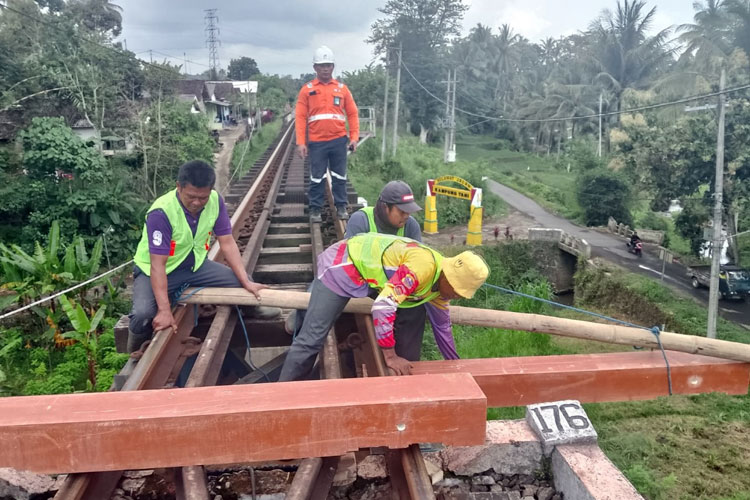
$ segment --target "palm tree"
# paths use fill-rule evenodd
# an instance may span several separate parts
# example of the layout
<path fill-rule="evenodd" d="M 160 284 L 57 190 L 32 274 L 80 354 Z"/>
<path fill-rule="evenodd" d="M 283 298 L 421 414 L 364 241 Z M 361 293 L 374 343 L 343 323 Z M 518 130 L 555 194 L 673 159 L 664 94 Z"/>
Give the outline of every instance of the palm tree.
<path fill-rule="evenodd" d="M 676 30 L 683 33 L 677 39 L 685 45 L 685 50 L 681 59 L 685 60 L 690 58 L 703 69 L 713 73 L 717 69 L 716 66 L 723 66 L 724 62 L 732 50 L 730 18 L 721 0 L 706 0 L 705 5 L 698 1 L 694 2 L 693 6 L 696 11 L 694 18 L 694 23 L 680 25 Z"/>
<path fill-rule="evenodd" d="M 595 74 L 595 80 L 603 84 L 612 93 L 614 109 L 620 111 L 623 92 L 628 88 L 645 88 L 650 81 L 670 60 L 673 50 L 669 48 L 667 38 L 670 32 L 670 28 L 665 29 L 652 36 L 647 35 L 656 11 L 655 7 L 646 12 L 644 0 L 618 0 L 616 12 L 605 10 L 602 15 L 590 28 L 591 40 L 589 62 Z"/>

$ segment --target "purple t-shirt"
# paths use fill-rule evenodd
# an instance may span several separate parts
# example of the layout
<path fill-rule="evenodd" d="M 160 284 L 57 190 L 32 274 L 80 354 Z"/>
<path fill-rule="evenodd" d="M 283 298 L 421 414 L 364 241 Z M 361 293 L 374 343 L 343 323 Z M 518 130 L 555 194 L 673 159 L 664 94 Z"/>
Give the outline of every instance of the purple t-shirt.
<path fill-rule="evenodd" d="M 172 233 L 172 227 L 165 212 L 160 209 L 156 209 L 148 213 L 146 221 L 147 234 L 149 235 L 149 253 L 157 255 L 169 255 L 171 247 Z M 227 212 L 223 198 L 219 194 L 219 214 L 212 231 L 215 236 L 221 236 L 231 234 L 232 232 L 231 222 Z M 195 217 L 187 210 L 178 198 L 186 219 L 194 236 L 196 232 L 200 213 Z M 195 261 L 192 251 L 181 264 L 175 269 L 191 269 Z"/>

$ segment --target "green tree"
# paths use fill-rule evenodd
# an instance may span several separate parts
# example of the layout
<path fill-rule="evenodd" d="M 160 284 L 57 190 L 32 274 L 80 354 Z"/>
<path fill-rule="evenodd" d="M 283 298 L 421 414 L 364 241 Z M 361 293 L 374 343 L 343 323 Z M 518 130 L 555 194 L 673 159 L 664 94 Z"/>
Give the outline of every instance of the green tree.
<path fill-rule="evenodd" d="M 584 211 L 585 223 L 590 226 L 606 225 L 610 216 L 615 218 L 619 222 L 632 225 L 632 217 L 629 209 L 630 195 L 629 184 L 625 178 L 619 174 L 607 169 L 598 169 L 581 174 L 577 182 L 577 199 Z"/>
<path fill-rule="evenodd" d="M 673 52 L 667 45 L 670 28 L 664 29 L 653 35 L 649 35 L 656 12 L 656 6 L 646 12 L 646 3 L 642 0 L 618 0 L 615 11 L 604 10 L 600 19 L 591 24 L 589 42 L 589 55 L 588 60 L 598 81 L 611 93 L 614 110 L 621 111 L 623 92 L 629 88 L 645 88 L 659 72 L 665 68 Z"/>
<path fill-rule="evenodd" d="M 256 61 L 252 58 L 244 56 L 237 59 L 231 59 L 228 68 L 227 77 L 232 80 L 248 80 L 253 76 L 260 73 Z"/>
<path fill-rule="evenodd" d="M 375 52 L 380 55 L 384 55 L 395 47 L 402 46 L 402 59 L 404 66 L 402 76 L 402 93 L 412 127 L 412 132 L 418 133 L 422 142 L 426 141 L 429 133 L 438 123 L 443 107 L 420 87 L 420 83 L 437 92 L 436 84 L 446 73 L 443 69 L 443 61 L 450 37 L 460 35 L 460 24 L 467 7 L 461 0 L 389 0 L 379 11 L 385 16 L 371 25 L 371 34 L 366 41 L 375 46 Z"/>

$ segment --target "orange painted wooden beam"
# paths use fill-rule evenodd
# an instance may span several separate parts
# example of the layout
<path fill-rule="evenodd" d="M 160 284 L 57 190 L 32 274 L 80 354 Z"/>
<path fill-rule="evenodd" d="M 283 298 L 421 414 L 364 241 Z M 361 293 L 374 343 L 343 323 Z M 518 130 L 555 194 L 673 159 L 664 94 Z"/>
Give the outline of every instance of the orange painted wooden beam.
<path fill-rule="evenodd" d="M 187 466 L 339 455 L 365 447 L 403 448 L 413 443 L 438 442 L 455 445 L 480 445 L 485 440 L 486 398 L 469 373 L 439 375 L 330 380 L 163 390 L 0 398 L 0 466 L 43 473 L 64 473 Z"/>
<path fill-rule="evenodd" d="M 488 407 L 506 407 L 569 399 L 576 399 L 583 402 L 606 402 L 651 399 L 668 394 L 667 374 L 661 351 L 545 356 L 420 362 L 414 363 L 414 374 L 435 374 L 464 372 L 471 373 L 488 398 Z M 693 394 L 713 392 L 742 395 L 747 394 L 750 381 L 750 363 L 746 363 L 672 351 L 668 351 L 674 394 Z"/>

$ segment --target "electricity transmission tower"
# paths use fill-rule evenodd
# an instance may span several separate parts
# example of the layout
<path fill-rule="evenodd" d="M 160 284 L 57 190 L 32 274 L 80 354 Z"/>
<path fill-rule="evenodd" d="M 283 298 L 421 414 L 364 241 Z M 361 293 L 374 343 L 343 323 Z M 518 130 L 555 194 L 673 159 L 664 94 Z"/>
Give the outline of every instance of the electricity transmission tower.
<path fill-rule="evenodd" d="M 219 37 L 220 31 L 219 33 L 218 23 L 219 19 L 216 13 L 218 9 L 206 9 L 204 19 L 205 21 L 206 45 L 209 51 L 210 80 L 218 80 L 220 62 L 219 64 L 218 48 L 221 44 Z"/>

